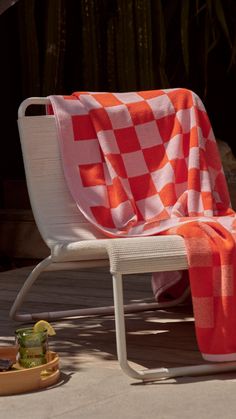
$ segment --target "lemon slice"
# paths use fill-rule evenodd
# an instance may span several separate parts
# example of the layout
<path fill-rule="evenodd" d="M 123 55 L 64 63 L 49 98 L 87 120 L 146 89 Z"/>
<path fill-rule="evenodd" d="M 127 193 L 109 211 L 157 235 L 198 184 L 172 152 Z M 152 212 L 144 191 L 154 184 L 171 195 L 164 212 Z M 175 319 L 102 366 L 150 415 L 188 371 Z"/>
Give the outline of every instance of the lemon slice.
<path fill-rule="evenodd" d="M 48 335 L 51 336 L 55 335 L 56 333 L 52 325 L 51 324 L 44 320 L 39 320 L 33 327 L 33 331 L 37 333 L 38 332 L 40 332 L 46 330 Z"/>

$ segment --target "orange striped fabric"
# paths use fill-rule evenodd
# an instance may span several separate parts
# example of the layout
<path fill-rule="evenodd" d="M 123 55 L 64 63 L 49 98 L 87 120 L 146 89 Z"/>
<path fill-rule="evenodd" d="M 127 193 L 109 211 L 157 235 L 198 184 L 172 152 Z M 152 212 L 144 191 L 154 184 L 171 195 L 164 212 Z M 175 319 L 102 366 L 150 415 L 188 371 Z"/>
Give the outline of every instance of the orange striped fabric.
<path fill-rule="evenodd" d="M 70 96 L 49 96 L 56 119 L 65 174 L 71 192 L 79 208 L 90 222 L 110 237 L 125 237 L 161 234 L 177 234 L 184 237 L 188 254 L 190 280 L 198 344 L 204 358 L 216 361 L 236 359 L 236 336 L 234 332 L 236 319 L 235 266 L 235 215 L 231 208 L 227 187 L 213 131 L 203 104 L 195 93 L 186 89 L 169 89 L 163 90 L 123 93 L 77 92 Z"/>

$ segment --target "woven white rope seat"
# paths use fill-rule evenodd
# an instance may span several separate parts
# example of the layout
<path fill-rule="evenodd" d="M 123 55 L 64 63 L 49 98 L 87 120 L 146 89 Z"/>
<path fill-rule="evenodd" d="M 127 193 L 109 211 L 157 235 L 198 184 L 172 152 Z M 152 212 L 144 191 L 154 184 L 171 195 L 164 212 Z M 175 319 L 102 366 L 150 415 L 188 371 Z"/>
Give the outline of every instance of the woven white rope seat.
<path fill-rule="evenodd" d="M 187 257 L 183 238 L 176 236 L 160 236 L 111 239 L 106 237 L 89 223 L 78 209 L 69 192 L 64 177 L 58 143 L 56 127 L 54 116 L 25 116 L 28 106 L 35 105 L 45 105 L 49 103 L 48 98 L 30 98 L 21 103 L 18 113 L 18 124 L 28 189 L 32 208 L 36 223 L 43 239 L 50 249 L 50 256 L 39 263 L 31 272 L 18 294 L 11 308 L 10 317 L 18 321 L 32 321 L 38 319 L 57 319 L 79 315 L 104 314 L 115 313 L 116 335 L 118 359 L 121 367 L 125 373 L 134 378 L 144 380 L 154 380 L 184 375 L 204 374 L 227 371 L 236 369 L 236 363 L 215 364 L 173 368 L 148 369 L 141 371 L 137 371 L 128 365 L 126 350 L 125 321 L 124 313 L 154 309 L 173 306 L 182 302 L 186 295 L 181 298 L 170 303 L 144 303 L 124 306 L 122 285 L 123 275 L 148 272 L 174 271 L 188 268 Z M 29 291 L 41 272 L 52 270 L 78 269 L 88 267 L 98 267 L 109 266 L 113 281 L 114 307 L 108 307 L 81 309 L 54 312 L 26 313 L 21 313 L 20 309 Z"/>

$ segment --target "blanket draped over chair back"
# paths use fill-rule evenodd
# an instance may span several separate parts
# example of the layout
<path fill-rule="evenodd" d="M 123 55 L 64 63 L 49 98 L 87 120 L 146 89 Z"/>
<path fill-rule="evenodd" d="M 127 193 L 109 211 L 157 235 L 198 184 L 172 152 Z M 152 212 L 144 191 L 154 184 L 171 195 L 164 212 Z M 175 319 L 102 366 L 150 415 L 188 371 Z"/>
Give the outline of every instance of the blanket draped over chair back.
<path fill-rule="evenodd" d="M 203 104 L 196 94 L 186 89 L 169 89 L 163 90 L 122 93 L 77 92 L 69 96 L 50 96 L 52 108 L 48 111 L 55 114 L 65 176 L 72 195 L 80 210 L 90 222 L 105 234 L 111 237 L 126 237 L 165 234 L 177 234 L 184 238 L 188 256 L 190 282 L 198 346 L 205 359 L 215 361 L 227 361 L 236 360 L 236 249 L 235 245 L 236 231 L 235 214 L 231 208 L 228 191 L 213 131 Z"/>

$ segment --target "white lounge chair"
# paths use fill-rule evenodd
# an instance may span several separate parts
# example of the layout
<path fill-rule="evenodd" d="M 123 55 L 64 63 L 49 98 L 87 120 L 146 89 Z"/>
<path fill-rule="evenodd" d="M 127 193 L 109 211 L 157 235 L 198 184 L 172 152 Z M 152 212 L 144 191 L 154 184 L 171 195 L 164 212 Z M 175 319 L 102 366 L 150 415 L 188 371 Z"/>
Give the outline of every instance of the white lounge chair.
<path fill-rule="evenodd" d="M 122 370 L 133 378 L 144 380 L 154 380 L 186 375 L 199 375 L 227 371 L 236 370 L 236 363 L 207 364 L 196 366 L 189 366 L 174 368 L 165 368 L 138 370 L 131 368 L 127 360 L 124 310 L 128 312 L 141 311 L 176 305 L 182 302 L 185 297 L 169 303 L 134 304 L 124 307 L 123 299 L 122 280 L 122 275 L 149 272 L 174 271 L 188 268 L 187 257 L 183 238 L 176 236 L 159 236 L 132 238 L 109 239 L 101 234 L 89 223 L 78 209 L 69 192 L 64 177 L 58 144 L 55 120 L 54 116 L 25 116 L 26 108 L 31 105 L 45 105 L 49 103 L 48 98 L 29 98 L 22 102 L 18 112 L 18 124 L 28 188 L 31 204 L 36 223 L 43 239 L 50 249 L 51 254 L 37 265 L 30 274 L 17 296 L 10 312 L 10 317 L 18 321 L 31 321 L 39 319 L 56 319 L 79 315 L 108 314 L 115 312 L 116 335 L 118 359 Z M 100 266 L 109 266 L 113 281 L 114 307 L 106 307 L 86 309 L 76 309 L 67 311 L 26 314 L 21 314 L 19 310 L 27 294 L 41 272 L 52 270 L 78 269 L 86 267 L 97 267 Z"/>

